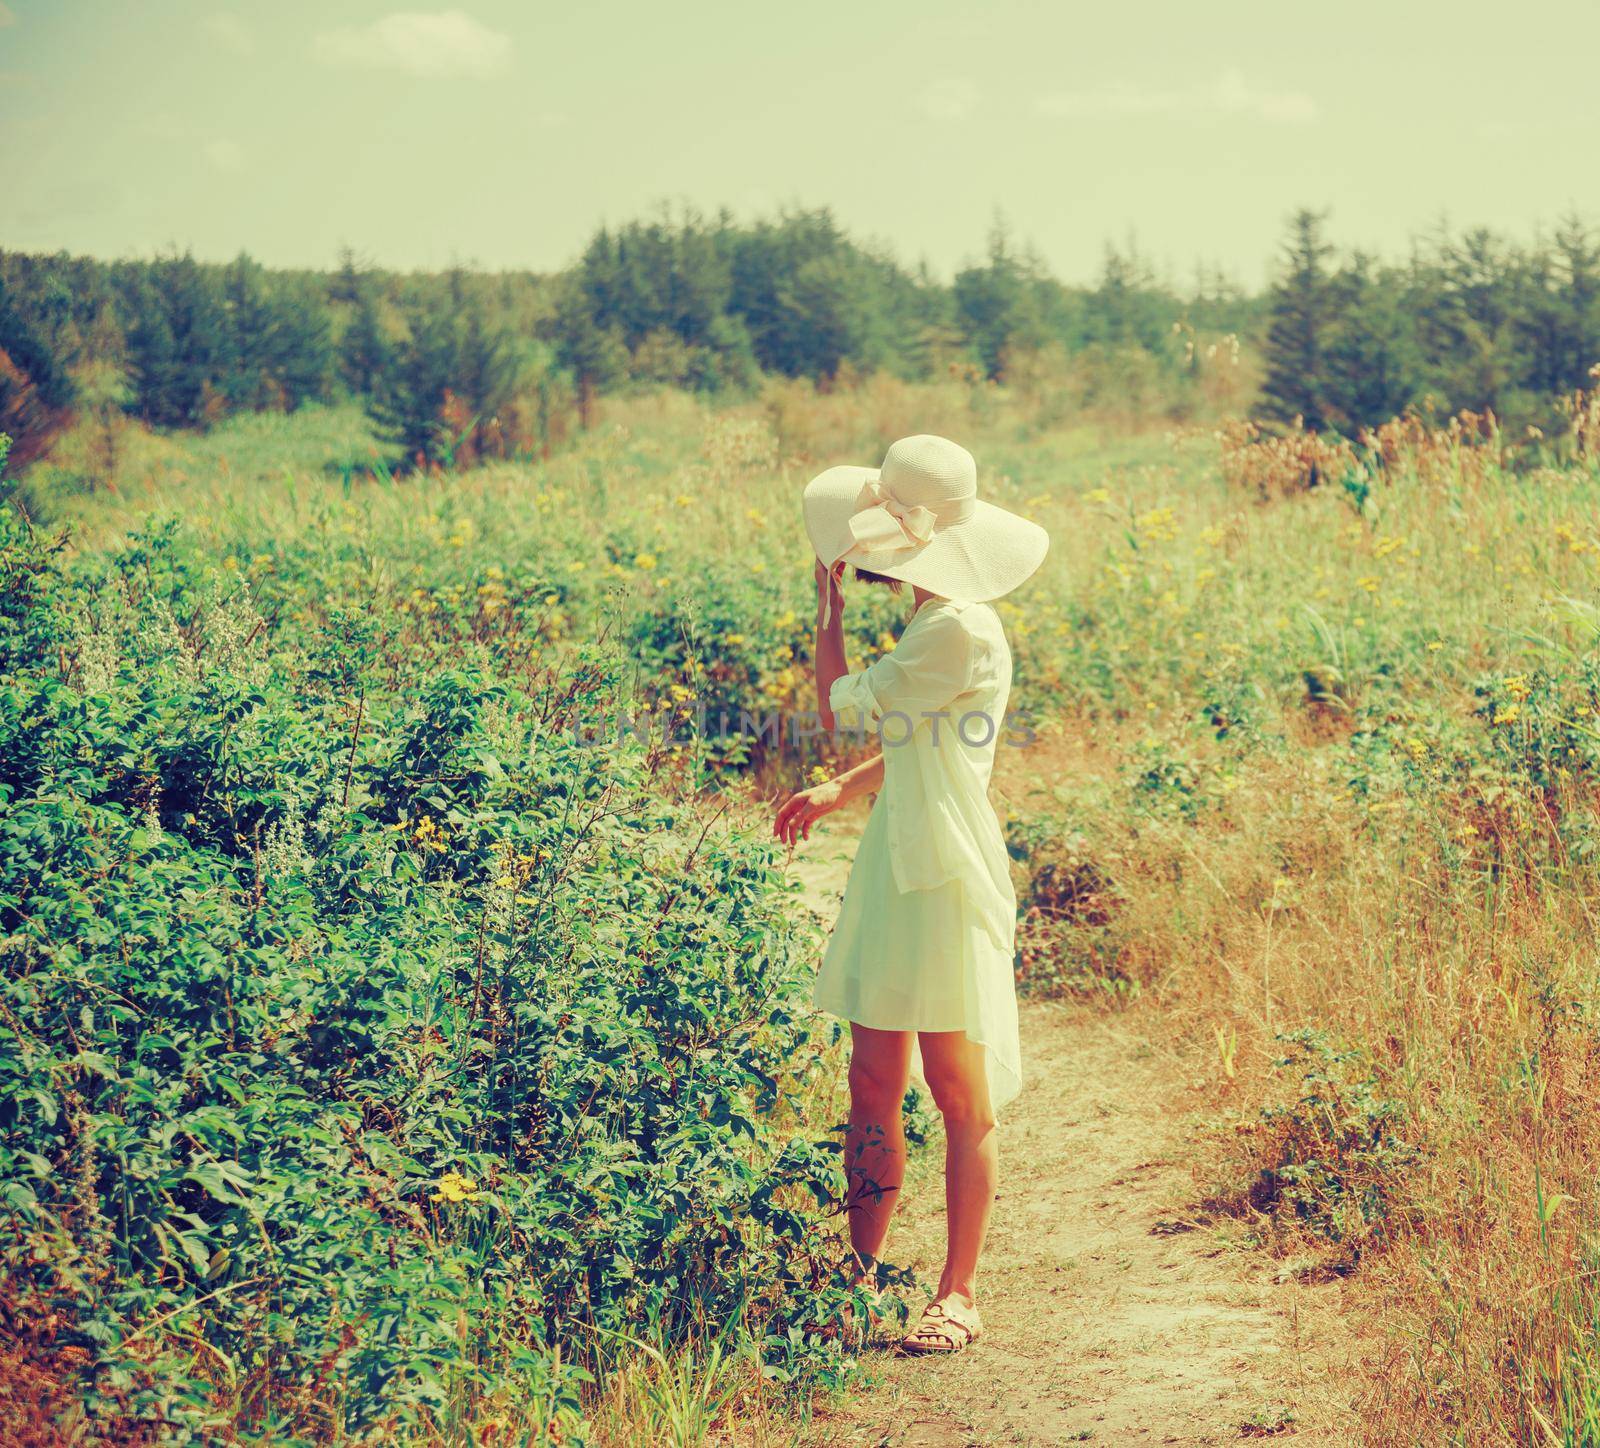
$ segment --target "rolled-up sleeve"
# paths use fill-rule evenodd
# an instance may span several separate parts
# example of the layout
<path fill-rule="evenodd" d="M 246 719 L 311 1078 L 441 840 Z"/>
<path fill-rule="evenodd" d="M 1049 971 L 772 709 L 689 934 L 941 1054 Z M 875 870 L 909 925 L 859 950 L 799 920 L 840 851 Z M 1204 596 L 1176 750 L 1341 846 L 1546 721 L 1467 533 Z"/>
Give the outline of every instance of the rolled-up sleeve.
<path fill-rule="evenodd" d="M 868 670 L 840 676 L 832 684 L 829 695 L 829 706 L 840 726 L 848 731 L 859 732 L 876 723 L 881 717 L 881 711 L 867 677 Z"/>
<path fill-rule="evenodd" d="M 926 716 L 938 713 L 967 690 L 971 679 L 973 646 L 971 636 L 957 615 L 943 614 L 930 617 L 922 627 L 911 627 L 894 648 L 867 669 L 837 678 L 830 689 L 829 704 L 840 726 L 852 731 L 879 725 L 886 715 L 900 714 L 914 728 Z"/>

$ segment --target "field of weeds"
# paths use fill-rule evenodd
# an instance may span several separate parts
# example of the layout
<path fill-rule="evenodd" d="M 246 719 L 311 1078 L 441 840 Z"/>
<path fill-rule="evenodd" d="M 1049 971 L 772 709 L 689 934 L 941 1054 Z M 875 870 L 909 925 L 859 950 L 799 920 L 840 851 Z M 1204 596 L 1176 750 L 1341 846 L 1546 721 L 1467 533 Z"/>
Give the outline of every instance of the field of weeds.
<path fill-rule="evenodd" d="M 671 393 L 608 404 L 598 426 L 551 459 L 396 480 L 377 467 L 352 415 L 241 418 L 197 442 L 129 436 L 114 487 L 77 495 L 30 476 L 0 535 L 0 1113 L 5 1119 L 5 1361 L 20 1414 L 241 1441 L 516 1441 L 530 1434 L 686 1443 L 847 1380 L 836 1346 L 812 1330 L 837 1310 L 833 1046 L 803 1005 L 816 939 L 764 834 L 765 796 L 832 764 L 825 739 L 715 736 L 701 716 L 808 709 L 812 580 L 796 503 L 805 478 L 829 461 L 874 461 L 894 435 L 940 430 L 973 447 L 987 496 L 1045 524 L 1055 542 L 1042 573 L 1000 607 L 1018 662 L 1015 700 L 1046 743 L 1004 753 L 999 780 L 1020 894 L 1019 983 L 1089 1011 L 1139 1011 L 1212 1061 L 1196 1149 L 1196 1201 L 1239 1217 L 1294 1273 L 1343 1276 L 1371 1374 L 1351 1387 L 1375 1441 L 1600 1442 L 1600 1296 L 1596 1296 L 1596 786 L 1600 760 L 1600 415 L 1579 397 L 1562 436 L 1504 439 L 1489 418 L 1434 431 L 1402 422 L 1349 446 L 1224 427 L 1121 435 L 1065 426 L 1003 389 L 873 382 L 825 396 L 791 385 L 720 411 Z M 859 662 L 894 644 L 904 607 L 880 590 L 853 590 L 846 623 Z M 571 722 L 645 713 L 683 728 L 578 735 Z"/>

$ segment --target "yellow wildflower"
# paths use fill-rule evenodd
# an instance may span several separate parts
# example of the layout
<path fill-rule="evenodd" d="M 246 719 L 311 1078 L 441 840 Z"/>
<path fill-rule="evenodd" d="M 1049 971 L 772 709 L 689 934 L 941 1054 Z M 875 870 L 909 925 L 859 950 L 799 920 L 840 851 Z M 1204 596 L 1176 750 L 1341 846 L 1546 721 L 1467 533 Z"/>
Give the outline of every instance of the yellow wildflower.
<path fill-rule="evenodd" d="M 445 1172 L 436 1185 L 437 1189 L 431 1196 L 430 1200 L 437 1202 L 457 1203 L 475 1201 L 478 1196 L 479 1188 L 475 1180 L 464 1175 L 453 1169 Z"/>

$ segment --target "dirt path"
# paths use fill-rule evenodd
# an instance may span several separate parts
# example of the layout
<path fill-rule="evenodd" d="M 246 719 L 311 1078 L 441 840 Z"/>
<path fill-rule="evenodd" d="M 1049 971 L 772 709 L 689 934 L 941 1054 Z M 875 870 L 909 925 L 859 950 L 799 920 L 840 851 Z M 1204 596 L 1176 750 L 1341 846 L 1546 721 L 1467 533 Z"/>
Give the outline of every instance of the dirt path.
<path fill-rule="evenodd" d="M 816 1425 L 815 1444 L 923 1448 L 1084 1442 L 1214 1444 L 1289 1433 L 1301 1444 L 1354 1444 L 1361 1434 L 1338 1408 L 1337 1375 L 1307 1341 L 1320 1340 L 1336 1309 L 1337 1288 L 1278 1284 L 1271 1259 L 1236 1244 L 1237 1235 L 1187 1216 L 1195 1191 L 1185 1119 L 1190 1110 L 1182 1067 L 1143 1038 L 1133 1016 L 1088 1019 L 1066 1008 L 1032 1002 L 1022 1009 L 1024 1091 L 1001 1120 L 1003 1180 L 985 1263 L 982 1305 L 989 1334 L 973 1351 L 940 1363 L 897 1358 L 880 1345 L 874 1351 L 876 1383 Z M 887 1256 L 935 1281 L 943 1258 L 942 1154 L 937 1136 L 914 1157 Z M 851 818 L 811 842 L 793 868 L 820 914 L 832 918 L 860 818 Z"/>

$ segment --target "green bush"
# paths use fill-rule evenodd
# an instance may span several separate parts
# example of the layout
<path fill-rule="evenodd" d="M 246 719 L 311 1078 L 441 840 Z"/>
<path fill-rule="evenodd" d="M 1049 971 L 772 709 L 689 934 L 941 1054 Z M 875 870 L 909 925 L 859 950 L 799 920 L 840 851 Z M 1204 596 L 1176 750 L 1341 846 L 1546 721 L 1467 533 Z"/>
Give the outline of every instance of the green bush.
<path fill-rule="evenodd" d="M 0 1339 L 68 1384 L 109 1431 L 276 1442 L 469 1432 L 486 1407 L 510 1403 L 526 1432 L 576 1431 L 580 1394 L 609 1341 L 646 1323 L 660 1341 L 732 1322 L 777 1373 L 804 1376 L 831 1359 L 802 1334 L 791 1294 L 827 1280 L 836 1254 L 823 1211 L 838 1193 L 836 1148 L 810 1139 L 796 1102 L 820 1056 L 798 1003 L 804 939 L 767 844 L 706 813 L 632 740 L 585 746 L 555 724 L 574 701 L 621 704 L 621 662 L 595 648 L 512 683 L 485 668 L 485 646 L 427 635 L 391 596 L 350 606 L 333 569 L 322 609 L 258 606 L 237 572 L 217 576 L 172 528 L 144 534 L 115 556 L 67 561 L 0 510 L 0 1259 Z"/>
<path fill-rule="evenodd" d="M 1248 1198 L 1257 1210 L 1285 1214 L 1303 1230 L 1337 1245 L 1352 1264 L 1370 1242 L 1392 1229 L 1403 1176 L 1418 1160 L 1418 1151 L 1406 1138 L 1408 1123 L 1402 1104 L 1380 1094 L 1379 1081 L 1357 1051 L 1338 1048 L 1321 1030 L 1305 1028 L 1278 1036 L 1286 1048 L 1275 1067 L 1299 1081 L 1293 1100 L 1264 1108 L 1260 1118 L 1268 1142 Z"/>

